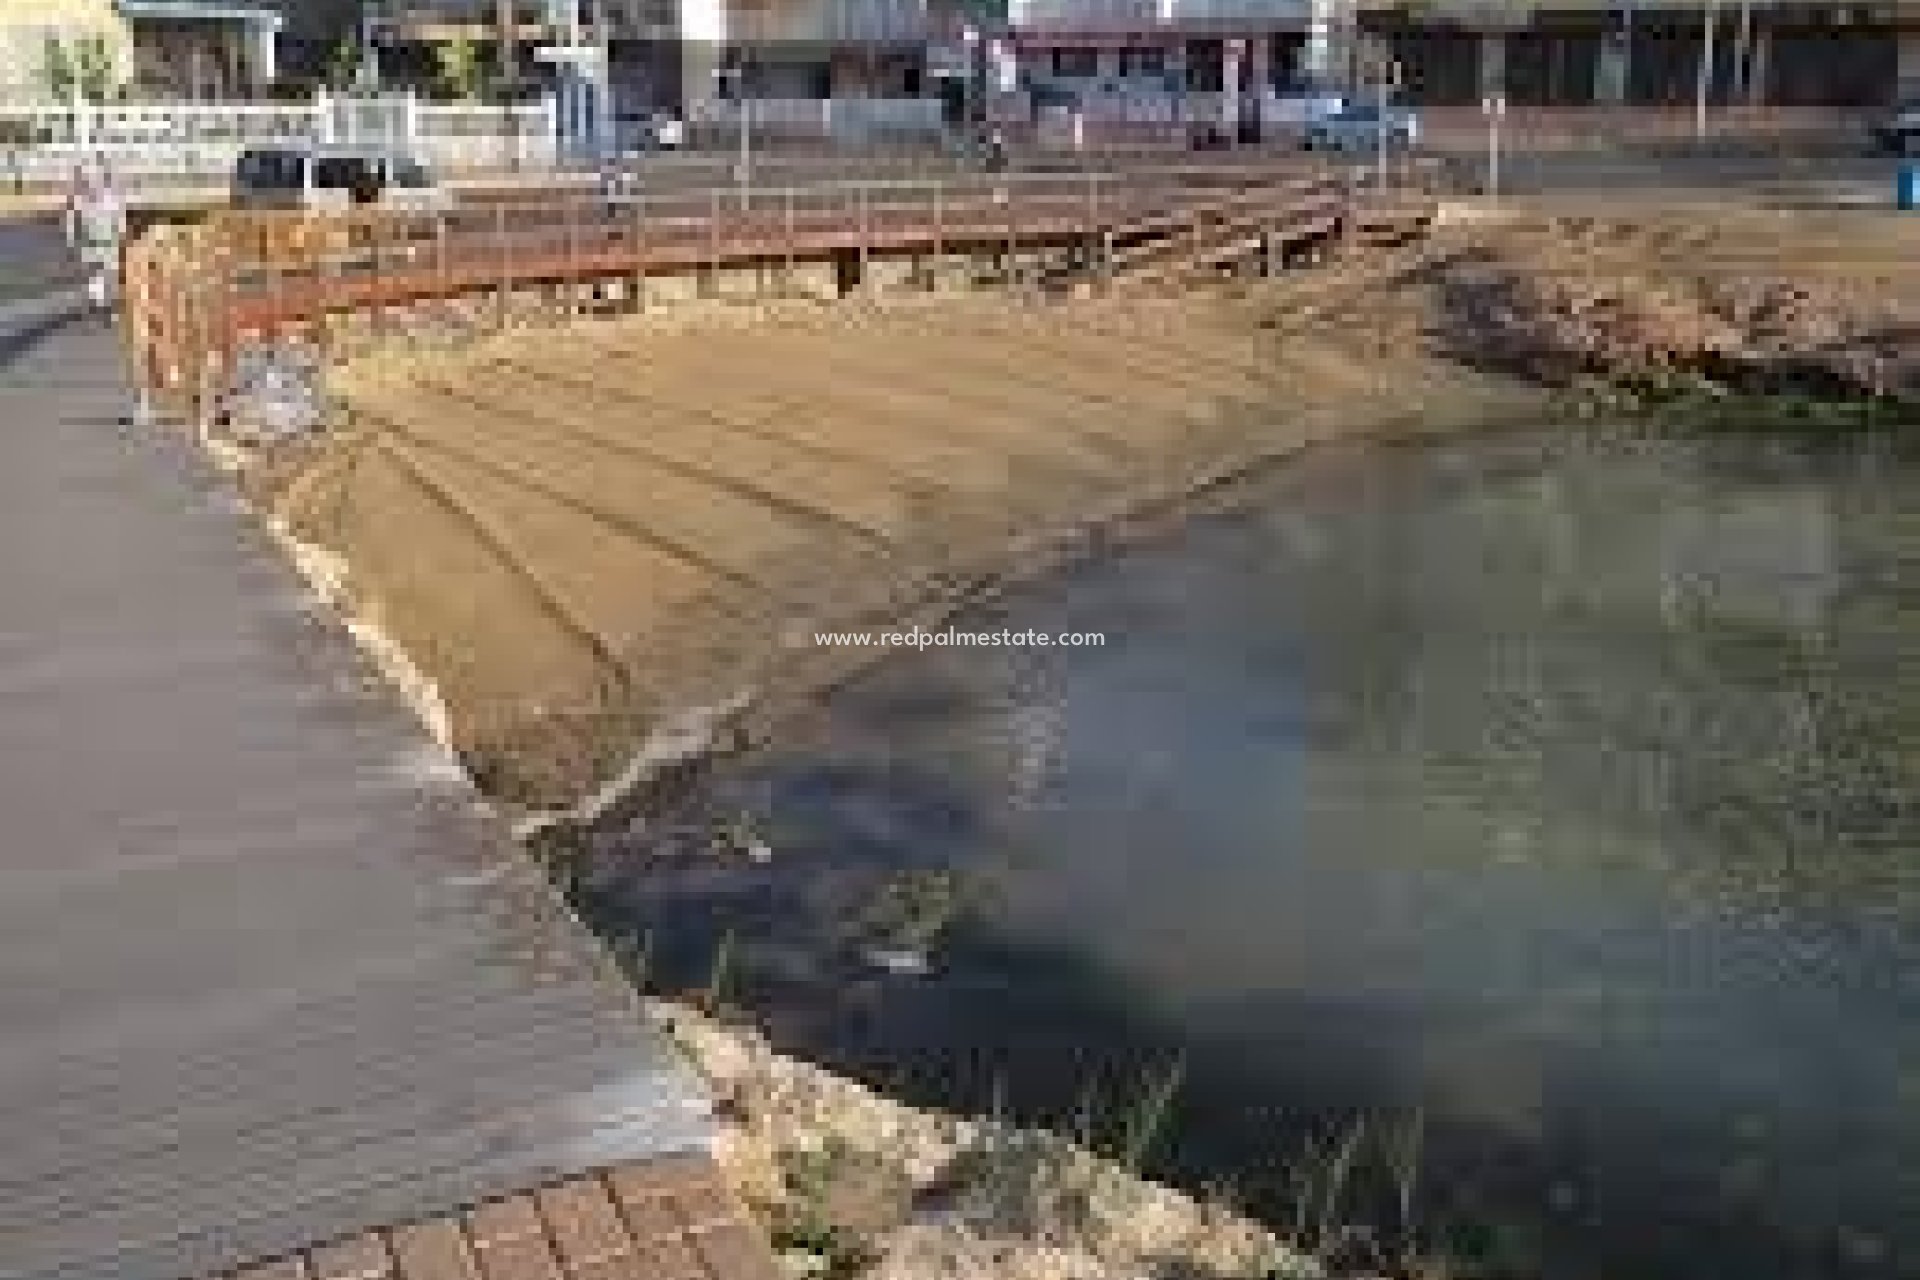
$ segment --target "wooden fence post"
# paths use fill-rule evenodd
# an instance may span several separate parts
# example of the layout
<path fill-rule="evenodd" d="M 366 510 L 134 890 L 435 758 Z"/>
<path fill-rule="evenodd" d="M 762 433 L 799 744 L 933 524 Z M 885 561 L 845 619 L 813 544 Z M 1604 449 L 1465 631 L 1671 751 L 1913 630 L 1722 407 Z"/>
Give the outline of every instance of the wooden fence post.
<path fill-rule="evenodd" d="M 507 220 L 507 205 L 503 202 L 496 206 L 494 225 L 494 247 L 498 277 L 496 317 L 498 330 L 504 331 L 508 326 L 510 306 L 509 296 L 511 275 L 511 266 Z"/>
<path fill-rule="evenodd" d="M 562 280 L 559 285 L 565 303 L 562 309 L 563 318 L 571 320 L 579 314 L 582 289 L 579 266 L 579 250 L 581 211 L 580 201 L 564 195 L 561 199 L 563 242 Z"/>
<path fill-rule="evenodd" d="M 706 291 L 709 297 L 718 295 L 721 250 L 720 236 L 721 198 L 718 189 L 714 189 L 709 194 L 708 229 L 708 246 L 706 280 Z"/>
<path fill-rule="evenodd" d="M 931 202 L 932 206 L 932 250 L 928 278 L 929 291 L 937 289 L 944 261 L 946 241 L 945 230 L 945 183 L 937 177 L 932 182 Z"/>
<path fill-rule="evenodd" d="M 629 305 L 631 312 L 638 313 L 645 309 L 645 281 L 647 275 L 645 257 L 646 223 L 645 196 L 637 196 L 634 202 L 632 224 L 630 230 L 632 241 L 630 256 L 632 264 Z"/>
<path fill-rule="evenodd" d="M 783 203 L 784 262 L 782 282 L 782 293 L 791 297 L 794 292 L 794 272 L 797 248 L 796 191 L 790 186 L 784 190 Z"/>
<path fill-rule="evenodd" d="M 859 289 L 863 297 L 870 292 L 869 267 L 869 243 L 871 234 L 870 219 L 870 195 L 868 185 L 863 182 L 856 189 L 858 212 L 858 233 Z"/>

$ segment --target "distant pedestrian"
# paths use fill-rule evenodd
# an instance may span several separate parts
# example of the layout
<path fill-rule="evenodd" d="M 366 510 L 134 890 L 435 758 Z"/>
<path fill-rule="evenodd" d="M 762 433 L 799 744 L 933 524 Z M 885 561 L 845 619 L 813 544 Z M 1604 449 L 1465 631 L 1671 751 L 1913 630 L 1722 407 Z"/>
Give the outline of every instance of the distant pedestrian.
<path fill-rule="evenodd" d="M 598 188 L 604 216 L 609 221 L 619 221 L 623 208 L 634 194 L 635 179 L 620 156 L 609 153 L 602 157 L 598 173 Z"/>
<path fill-rule="evenodd" d="M 985 159 L 988 172 L 1001 172 L 1007 168 L 1008 159 L 1006 143 L 1003 133 L 996 128 L 988 135 Z"/>
<path fill-rule="evenodd" d="M 113 304 L 127 226 L 126 206 L 105 158 L 98 158 L 76 168 L 65 208 L 66 232 L 69 246 L 87 273 L 86 288 L 90 300 L 96 308 L 105 309 Z"/>

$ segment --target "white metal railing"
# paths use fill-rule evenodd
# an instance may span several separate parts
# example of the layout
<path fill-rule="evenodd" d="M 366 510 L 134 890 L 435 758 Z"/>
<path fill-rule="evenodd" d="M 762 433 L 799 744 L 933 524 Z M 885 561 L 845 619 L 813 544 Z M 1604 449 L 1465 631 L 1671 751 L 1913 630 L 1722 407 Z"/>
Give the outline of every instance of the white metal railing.
<path fill-rule="evenodd" d="M 1009 0 L 1009 23 L 1016 28 L 1080 31 L 1145 30 L 1160 27 L 1243 25 L 1304 29 L 1311 16 L 1311 0 Z"/>
<path fill-rule="evenodd" d="M 557 114 L 551 101 L 509 106 L 425 104 L 406 94 L 367 99 L 322 94 L 307 103 L 21 104 L 0 104 L 0 181 L 23 183 L 63 178 L 78 160 L 98 154 L 123 173 L 223 176 L 243 148 L 282 142 L 390 146 L 416 154 L 433 164 L 452 169 L 533 166 L 552 163 L 557 153 Z"/>
<path fill-rule="evenodd" d="M 716 99 L 691 103 L 690 122 L 696 126 L 737 128 L 743 109 L 752 129 L 822 138 L 862 137 L 885 134 L 932 134 L 942 129 L 942 103 L 934 98 L 839 97 L 822 99 L 800 98 L 753 98 L 744 103 Z"/>

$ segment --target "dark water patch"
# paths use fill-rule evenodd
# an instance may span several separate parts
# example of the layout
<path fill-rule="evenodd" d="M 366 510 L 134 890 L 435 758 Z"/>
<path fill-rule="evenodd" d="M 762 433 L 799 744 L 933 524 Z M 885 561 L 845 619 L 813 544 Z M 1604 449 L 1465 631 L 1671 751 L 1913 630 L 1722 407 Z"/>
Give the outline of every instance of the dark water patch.
<path fill-rule="evenodd" d="M 724 938 L 732 992 L 788 1047 L 917 1099 L 977 1111 L 997 1106 L 1111 1135 L 1143 1085 L 1177 1064 L 1183 1081 L 1156 1168 L 1196 1187 L 1221 1184 L 1282 1227 L 1315 1199 L 1301 1179 L 1360 1124 L 1369 1136 L 1334 1216 L 1402 1236 L 1385 1136 L 1420 1125 L 1418 1241 L 1485 1275 L 1891 1277 L 1920 1273 L 1920 787 L 1920 681 L 1910 655 L 1920 620 L 1920 470 L 1902 441 L 1868 436 L 1810 449 L 1798 435 L 1535 434 L 1313 463 L 1270 481 L 1247 506 L 1017 593 L 968 625 L 1107 633 L 1106 647 L 1021 654 L 943 651 L 884 666 L 839 694 L 809 734 L 717 771 L 696 807 L 605 843 L 580 900 L 608 931 L 642 935 L 663 985 L 699 989 Z M 959 904 L 934 932 L 932 976 L 902 979 L 870 964 L 878 903 L 951 872 Z M 774 851 L 771 863 L 701 855 L 699 835 L 745 824 Z"/>

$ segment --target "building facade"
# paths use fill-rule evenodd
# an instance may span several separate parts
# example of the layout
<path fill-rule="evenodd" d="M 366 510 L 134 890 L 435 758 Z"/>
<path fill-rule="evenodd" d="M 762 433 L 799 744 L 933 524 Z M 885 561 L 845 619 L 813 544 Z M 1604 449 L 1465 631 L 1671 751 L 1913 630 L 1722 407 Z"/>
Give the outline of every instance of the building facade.
<path fill-rule="evenodd" d="M 107 51 L 115 79 L 125 80 L 131 48 L 128 30 L 112 0 L 37 0 L 33 3 L 0 4 L 0 102 L 34 102 L 52 96 L 53 82 L 57 77 L 51 64 L 69 54 L 52 52 L 55 47 L 72 51 L 95 41 Z"/>
<path fill-rule="evenodd" d="M 1423 0 L 1012 0 L 1003 39 L 1014 55 L 999 87 L 1012 77 L 1024 93 L 1098 115 L 1103 103 L 1135 103 L 1161 95 L 1224 93 L 1255 98 L 1312 80 L 1351 83 L 1361 66 L 1397 65 L 1403 99 L 1423 105 L 1471 105 L 1496 92 L 1518 106 L 1674 105 L 1696 103 L 1704 81 L 1710 104 L 1864 106 L 1888 103 L 1906 86 L 1920 91 L 1920 1 L 1896 0 Z"/>
<path fill-rule="evenodd" d="M 137 97 L 210 101 L 257 97 L 269 91 L 281 76 L 280 43 L 286 23 L 284 15 L 272 6 L 236 0 L 117 0 L 116 6 L 127 32 L 130 55 L 130 88 Z"/>
<path fill-rule="evenodd" d="M 1434 0 L 1419 7 L 1372 5 L 1361 21 L 1388 45 L 1404 70 L 1408 94 L 1414 101 L 1438 105 L 1468 104 L 1496 91 L 1518 106 L 1673 105 L 1696 102 L 1703 85 L 1715 105 L 1866 106 L 1887 103 L 1920 73 L 1920 5 L 1907 0 L 1636 0 L 1567 0 L 1535 4 L 1473 0 Z"/>
<path fill-rule="evenodd" d="M 929 0 L 539 0 L 389 0 L 378 9 L 382 40 L 398 61 L 418 63 L 426 45 L 456 39 L 477 45 L 488 65 L 509 82 L 550 86 L 568 79 L 567 69 L 542 62 L 541 49 L 580 43 L 600 52 L 619 115 L 695 110 L 702 103 L 741 96 L 788 100 L 867 96 L 919 96 L 927 46 L 934 29 Z"/>

